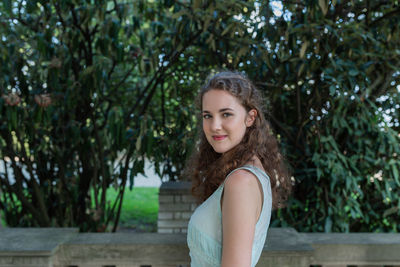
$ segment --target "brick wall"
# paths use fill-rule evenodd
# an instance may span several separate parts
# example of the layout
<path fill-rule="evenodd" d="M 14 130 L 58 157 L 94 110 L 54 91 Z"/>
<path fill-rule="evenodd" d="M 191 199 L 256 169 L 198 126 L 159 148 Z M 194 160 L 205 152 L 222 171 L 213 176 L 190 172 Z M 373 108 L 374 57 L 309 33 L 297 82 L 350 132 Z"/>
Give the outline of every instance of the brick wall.
<path fill-rule="evenodd" d="M 159 192 L 159 201 L 158 224 L 158 233 L 187 233 L 187 225 L 189 221 L 190 217 L 197 205 L 195 199 L 190 195 L 191 182 L 164 182 L 161 186 Z"/>

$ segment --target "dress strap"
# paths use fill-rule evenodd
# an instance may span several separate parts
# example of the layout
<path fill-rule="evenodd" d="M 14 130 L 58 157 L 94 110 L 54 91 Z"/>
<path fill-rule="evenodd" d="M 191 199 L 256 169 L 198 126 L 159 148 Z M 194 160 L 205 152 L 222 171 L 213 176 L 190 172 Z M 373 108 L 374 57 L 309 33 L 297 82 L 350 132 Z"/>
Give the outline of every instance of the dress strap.
<path fill-rule="evenodd" d="M 224 187 L 225 182 L 231 174 L 237 170 L 241 169 L 245 169 L 249 171 L 254 174 L 261 183 L 262 184 L 263 184 L 261 180 L 260 179 L 260 174 L 264 175 L 268 180 L 269 182 L 270 178 L 269 177 L 264 171 L 257 167 L 252 165 L 244 165 L 242 166 L 237 168 L 231 171 L 225 178 L 223 182 L 223 183 L 219 186 Z"/>

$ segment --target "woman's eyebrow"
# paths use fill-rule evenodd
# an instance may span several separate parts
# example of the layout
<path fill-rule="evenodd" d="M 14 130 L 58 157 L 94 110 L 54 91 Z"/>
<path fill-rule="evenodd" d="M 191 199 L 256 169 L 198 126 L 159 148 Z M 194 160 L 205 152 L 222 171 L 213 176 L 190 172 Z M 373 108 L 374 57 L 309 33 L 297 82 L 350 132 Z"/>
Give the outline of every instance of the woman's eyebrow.
<path fill-rule="evenodd" d="M 219 112 L 224 112 L 229 110 L 230 111 L 235 111 L 233 109 L 229 108 L 222 108 L 224 109 L 220 109 Z M 202 113 L 211 113 L 209 111 L 205 110 L 203 110 Z"/>

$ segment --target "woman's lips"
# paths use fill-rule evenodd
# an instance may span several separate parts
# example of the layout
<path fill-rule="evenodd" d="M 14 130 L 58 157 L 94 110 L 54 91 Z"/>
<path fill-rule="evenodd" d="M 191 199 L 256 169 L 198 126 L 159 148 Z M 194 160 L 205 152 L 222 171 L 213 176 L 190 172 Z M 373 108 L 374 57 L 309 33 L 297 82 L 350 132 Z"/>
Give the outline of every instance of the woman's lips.
<path fill-rule="evenodd" d="M 212 136 L 214 140 L 219 141 L 224 139 L 228 136 L 226 135 L 215 135 L 213 136 Z"/>

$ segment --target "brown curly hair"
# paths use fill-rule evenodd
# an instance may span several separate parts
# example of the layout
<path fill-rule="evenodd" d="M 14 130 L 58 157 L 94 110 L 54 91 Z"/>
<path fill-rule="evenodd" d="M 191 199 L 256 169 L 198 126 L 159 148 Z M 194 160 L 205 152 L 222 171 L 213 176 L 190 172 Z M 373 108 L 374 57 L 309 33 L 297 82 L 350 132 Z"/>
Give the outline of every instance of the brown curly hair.
<path fill-rule="evenodd" d="M 185 174 L 192 176 L 192 185 L 191 192 L 197 198 L 199 203 L 205 201 L 220 185 L 224 180 L 227 174 L 236 168 L 244 165 L 251 160 L 254 155 L 258 157 L 270 179 L 272 191 L 273 208 L 278 208 L 283 207 L 286 200 L 291 191 L 292 186 L 288 171 L 278 147 L 278 143 L 272 132 L 271 127 L 263 115 L 263 108 L 264 100 L 261 94 L 252 83 L 245 75 L 238 72 L 225 71 L 216 74 L 207 79 L 206 84 L 202 87 L 197 99 L 197 104 L 200 111 L 202 108 L 202 99 L 204 94 L 209 91 L 214 89 L 227 91 L 239 99 L 240 102 L 247 111 L 253 109 L 257 110 L 257 116 L 252 126 L 247 128 L 241 143 L 223 154 L 215 152 L 211 145 L 209 144 L 203 131 L 199 128 L 199 141 L 186 166 Z M 198 121 L 201 123 L 202 119 L 200 116 Z"/>

